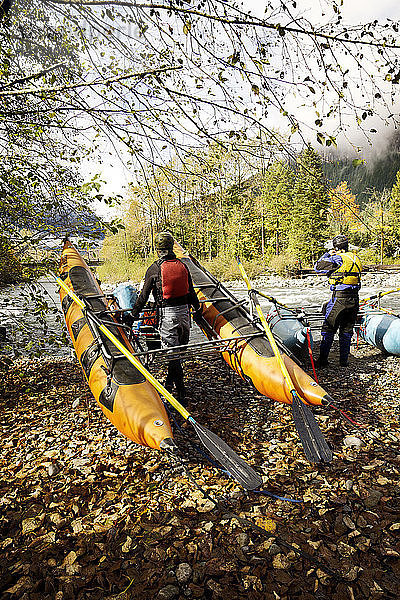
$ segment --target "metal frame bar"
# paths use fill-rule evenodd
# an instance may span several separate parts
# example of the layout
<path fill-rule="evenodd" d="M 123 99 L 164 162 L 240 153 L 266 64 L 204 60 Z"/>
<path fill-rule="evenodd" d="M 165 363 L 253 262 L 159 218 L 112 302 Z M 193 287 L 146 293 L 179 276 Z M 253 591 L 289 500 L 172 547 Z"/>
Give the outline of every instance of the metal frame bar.
<path fill-rule="evenodd" d="M 228 351 L 229 346 L 239 342 L 257 337 L 259 334 L 250 334 L 246 336 L 234 337 L 225 339 L 221 338 L 198 343 L 190 345 L 184 345 L 158 349 L 137 353 L 133 354 L 137 357 L 153 355 L 154 356 L 162 356 L 174 353 L 174 356 L 170 356 L 173 361 L 176 357 L 176 354 L 185 354 L 191 351 L 207 350 L 208 349 L 220 352 Z"/>

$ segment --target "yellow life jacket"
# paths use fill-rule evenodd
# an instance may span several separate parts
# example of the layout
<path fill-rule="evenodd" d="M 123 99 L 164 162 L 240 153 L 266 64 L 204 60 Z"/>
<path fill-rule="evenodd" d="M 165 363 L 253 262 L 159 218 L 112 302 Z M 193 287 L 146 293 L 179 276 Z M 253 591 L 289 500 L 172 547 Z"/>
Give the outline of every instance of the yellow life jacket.
<path fill-rule="evenodd" d="M 359 285 L 361 281 L 361 275 L 362 267 L 360 259 L 352 252 L 341 252 L 340 255 L 343 261 L 342 265 L 331 274 L 329 278 L 329 283 L 332 285 L 342 284 L 349 285 Z"/>

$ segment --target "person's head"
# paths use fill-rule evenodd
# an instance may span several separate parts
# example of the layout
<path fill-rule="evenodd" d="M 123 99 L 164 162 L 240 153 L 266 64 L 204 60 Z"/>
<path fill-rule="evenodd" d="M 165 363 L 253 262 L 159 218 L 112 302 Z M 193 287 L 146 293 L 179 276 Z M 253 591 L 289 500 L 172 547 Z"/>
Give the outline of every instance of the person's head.
<path fill-rule="evenodd" d="M 174 239 L 171 233 L 165 231 L 157 234 L 155 240 L 155 248 L 158 254 L 162 256 L 172 252 L 174 244 Z"/>
<path fill-rule="evenodd" d="M 336 236 L 335 236 L 332 241 L 333 247 L 334 250 L 339 251 L 343 251 L 347 252 L 348 250 L 349 245 L 349 241 L 346 235 L 341 234 Z"/>

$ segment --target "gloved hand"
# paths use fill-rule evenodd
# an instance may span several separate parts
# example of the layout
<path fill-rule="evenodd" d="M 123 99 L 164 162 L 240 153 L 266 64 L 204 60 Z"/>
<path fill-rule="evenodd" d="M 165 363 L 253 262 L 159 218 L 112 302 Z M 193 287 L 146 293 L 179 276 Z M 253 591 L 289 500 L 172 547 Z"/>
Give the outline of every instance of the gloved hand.
<path fill-rule="evenodd" d="M 197 324 L 199 325 L 201 323 L 202 317 L 202 307 L 200 307 L 200 308 L 193 312 L 193 321 Z"/>
<path fill-rule="evenodd" d="M 123 324 L 128 325 L 126 326 L 132 327 L 133 323 L 137 320 L 137 316 L 133 313 L 133 311 L 122 312 L 122 320 Z"/>

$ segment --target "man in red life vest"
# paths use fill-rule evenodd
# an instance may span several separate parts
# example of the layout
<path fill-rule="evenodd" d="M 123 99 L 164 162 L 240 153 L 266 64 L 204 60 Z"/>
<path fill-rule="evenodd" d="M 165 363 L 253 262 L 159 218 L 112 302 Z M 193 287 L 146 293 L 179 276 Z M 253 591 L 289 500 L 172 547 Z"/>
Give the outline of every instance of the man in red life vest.
<path fill-rule="evenodd" d="M 152 292 L 160 311 L 160 336 L 164 349 L 188 344 L 190 331 L 190 305 L 196 310 L 196 318 L 201 312 L 200 304 L 193 287 L 191 276 L 188 269 L 176 256 L 173 251 L 174 237 L 168 232 L 161 232 L 156 236 L 155 245 L 159 258 L 147 269 L 142 290 L 132 310 L 132 319 L 136 321 Z M 172 392 L 175 384 L 177 398 L 180 403 L 185 404 L 185 390 L 182 364 L 180 358 L 169 360 L 167 377 L 165 383 L 165 387 Z"/>

